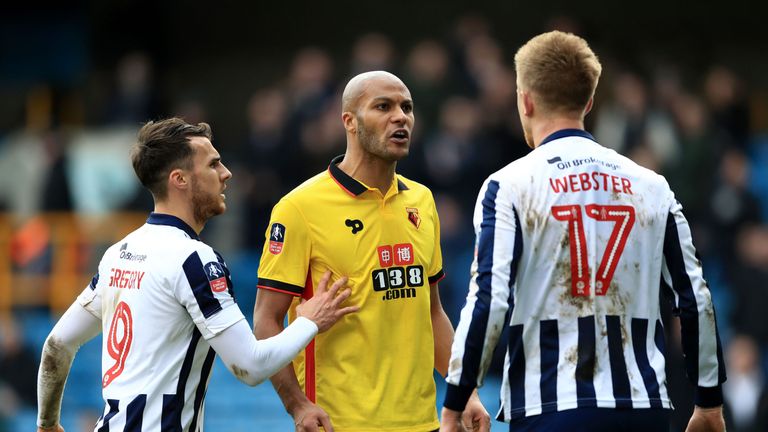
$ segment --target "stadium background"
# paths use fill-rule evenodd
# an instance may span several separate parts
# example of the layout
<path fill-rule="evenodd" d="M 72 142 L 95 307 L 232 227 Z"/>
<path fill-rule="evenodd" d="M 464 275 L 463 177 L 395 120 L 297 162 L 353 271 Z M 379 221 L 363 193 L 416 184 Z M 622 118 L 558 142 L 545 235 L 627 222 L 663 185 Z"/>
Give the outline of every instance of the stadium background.
<path fill-rule="evenodd" d="M 223 253 L 233 270 L 239 304 L 246 316 L 251 316 L 258 261 L 270 208 L 278 198 L 305 178 L 325 168 L 333 155 L 344 152 L 344 134 L 339 122 L 339 95 L 345 81 L 357 72 L 382 68 L 400 75 L 413 92 L 417 121 L 411 156 L 400 164 L 400 172 L 433 188 L 441 217 L 446 278 L 441 286 L 445 307 L 455 324 L 466 288 L 472 245 L 470 214 L 479 185 L 487 174 L 526 153 L 517 121 L 512 55 L 532 35 L 555 27 L 585 35 L 604 63 L 604 74 L 587 125 L 599 141 L 666 175 L 686 209 L 715 300 L 729 362 L 729 431 L 768 430 L 756 417 L 766 413 L 765 376 L 768 371 L 768 87 L 768 37 L 759 30 L 765 20 L 751 2 L 578 2 L 452 2 L 395 0 L 381 3 L 332 2 L 158 2 L 122 1 L 0 6 L 0 431 L 30 430 L 35 420 L 35 380 L 40 347 L 56 318 L 87 282 L 104 248 L 141 223 L 151 208 L 151 197 L 139 188 L 126 157 L 138 126 L 149 119 L 181 114 L 190 122 L 208 121 L 214 129 L 214 142 L 234 175 L 228 190 L 229 212 L 211 222 L 201 237 Z M 207 399 L 207 431 L 292 430 L 291 422 L 268 383 L 251 389 L 235 381 L 220 363 L 215 368 Z M 68 431 L 90 430 L 101 409 L 99 338 L 81 349 L 66 387 L 62 421 Z M 676 411 L 673 431 L 681 430 L 691 408 L 690 388 L 684 378 L 675 337 L 669 338 L 669 379 Z M 497 410 L 499 358 L 482 395 L 490 412 Z M 666 326 L 674 333 L 676 320 L 670 317 Z"/>

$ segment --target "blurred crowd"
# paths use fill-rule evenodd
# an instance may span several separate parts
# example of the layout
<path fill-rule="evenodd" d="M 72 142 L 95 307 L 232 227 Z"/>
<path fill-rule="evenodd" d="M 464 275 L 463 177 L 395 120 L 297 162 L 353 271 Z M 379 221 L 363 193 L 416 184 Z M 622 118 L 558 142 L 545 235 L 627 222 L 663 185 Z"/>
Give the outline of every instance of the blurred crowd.
<path fill-rule="evenodd" d="M 447 37 L 420 40 L 400 48 L 384 33 L 361 34 L 349 47 L 306 47 L 298 49 L 278 80 L 260 83 L 242 110 L 240 142 L 217 143 L 217 125 L 204 101 L 188 95 L 171 101 L 159 98 L 158 73 L 150 54 L 131 52 L 116 62 L 113 77 L 105 85 L 97 106 L 84 108 L 73 95 L 46 84 L 31 89 L 27 97 L 23 124 L 12 130 L 0 131 L 0 210 L 13 215 L 20 232 L 26 220 L 42 212 L 104 213 L 151 210 L 151 197 L 138 186 L 126 155 L 141 122 L 177 114 L 190 122 L 211 121 L 217 147 L 234 175 L 228 190 L 229 213 L 213 223 L 203 236 L 228 257 L 259 256 L 271 208 L 280 197 L 305 179 L 325 169 L 333 157 L 344 152 L 345 138 L 340 118 L 340 94 L 348 78 L 362 71 L 384 69 L 399 75 L 413 94 L 416 122 L 410 156 L 397 166 L 400 173 L 432 188 L 440 215 L 445 268 L 448 278 L 441 285 L 444 306 L 455 323 L 466 291 L 473 248 L 472 213 L 478 189 L 487 175 L 528 152 L 517 119 L 515 76 L 511 59 L 517 46 L 495 38 L 488 22 L 474 15 L 461 18 Z M 714 63 L 693 72 L 673 63 L 627 64 L 619 52 L 605 52 L 594 46 L 605 68 L 587 126 L 599 142 L 666 176 L 687 214 L 716 306 L 726 352 L 729 379 L 724 388 L 730 431 L 768 431 L 768 184 L 768 139 L 759 128 L 766 124 L 765 104 L 733 66 Z M 34 383 L 16 383 L 22 375 L 14 372 L 20 356 L 36 358 L 38 347 L 21 347 L 13 319 L 0 319 L 0 418 L 11 416 L 14 406 L 35 403 L 28 390 Z M 676 429 L 691 410 L 690 392 L 682 367 L 671 360 L 669 378 L 678 411 Z M 25 244 L 24 237 L 15 237 L 14 269 L 39 264 L 40 260 Z M 670 360 L 677 356 L 674 318 L 668 319 Z M 563 19 L 552 24 L 566 30 L 580 31 L 576 24 Z M 349 52 L 342 60 L 333 56 L 340 52 Z"/>

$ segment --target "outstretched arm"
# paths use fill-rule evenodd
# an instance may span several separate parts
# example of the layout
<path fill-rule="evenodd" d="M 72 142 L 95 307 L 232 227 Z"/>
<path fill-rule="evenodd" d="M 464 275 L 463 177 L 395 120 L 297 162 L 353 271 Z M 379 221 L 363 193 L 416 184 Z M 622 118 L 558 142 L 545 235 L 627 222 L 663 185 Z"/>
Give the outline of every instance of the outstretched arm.
<path fill-rule="evenodd" d="M 319 283 L 314 297 L 297 308 L 298 318 L 284 330 L 269 338 L 258 340 L 254 337 L 245 320 L 241 320 L 209 340 L 212 347 L 219 354 L 229 370 L 240 380 L 248 385 L 255 386 L 285 367 L 314 337 L 319 332 L 324 331 L 344 315 L 357 310 L 356 307 L 340 307 L 351 292 L 347 289 L 337 295 L 347 279 L 343 277 L 326 290 L 328 277 L 324 277 Z"/>
<path fill-rule="evenodd" d="M 101 329 L 101 321 L 83 308 L 79 303 L 74 303 L 70 307 L 56 324 L 46 340 L 43 348 L 37 383 L 38 395 L 38 431 L 59 431 L 63 430 L 59 424 L 60 411 L 63 392 L 72 362 L 76 353 L 80 346 L 100 333 Z"/>

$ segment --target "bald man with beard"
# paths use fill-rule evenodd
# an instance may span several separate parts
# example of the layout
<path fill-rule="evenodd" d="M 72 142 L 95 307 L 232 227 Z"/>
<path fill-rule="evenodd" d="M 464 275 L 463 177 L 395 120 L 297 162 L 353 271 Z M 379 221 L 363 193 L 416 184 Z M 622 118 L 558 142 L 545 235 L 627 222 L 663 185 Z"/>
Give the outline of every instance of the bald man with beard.
<path fill-rule="evenodd" d="M 312 288 L 326 269 L 331 271 L 334 278 L 349 277 L 350 303 L 361 306 L 356 318 L 341 320 L 333 331 L 315 339 L 295 362 L 272 377 L 272 383 L 299 431 L 395 431 L 429 432 L 439 429 L 435 398 L 434 370 L 445 376 L 454 331 L 440 303 L 438 282 L 443 276 L 439 221 L 430 189 L 395 173 L 397 162 L 408 155 L 414 123 L 413 102 L 409 90 L 398 77 L 382 70 L 359 74 L 349 81 L 343 93 L 341 120 L 346 132 L 346 153 L 333 159 L 326 171 L 316 175 L 283 197 L 273 209 L 258 273 L 260 289 L 254 311 L 255 333 L 264 338 L 281 332 L 286 314 L 291 322 L 300 299 L 312 298 Z M 465 420 L 470 430 L 487 430 L 490 420 L 482 408 L 479 415 Z"/>

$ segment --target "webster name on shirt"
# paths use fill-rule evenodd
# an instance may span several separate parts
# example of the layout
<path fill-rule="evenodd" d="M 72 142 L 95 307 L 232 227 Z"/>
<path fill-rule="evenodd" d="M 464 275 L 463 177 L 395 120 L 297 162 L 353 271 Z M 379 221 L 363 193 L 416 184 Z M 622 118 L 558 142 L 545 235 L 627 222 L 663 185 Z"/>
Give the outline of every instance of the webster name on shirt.
<path fill-rule="evenodd" d="M 633 195 L 631 181 L 627 178 L 621 176 L 594 171 L 586 172 L 571 174 L 560 177 L 550 178 L 549 183 L 553 192 L 560 193 L 579 192 L 593 190 L 600 190 L 615 193 Z"/>

